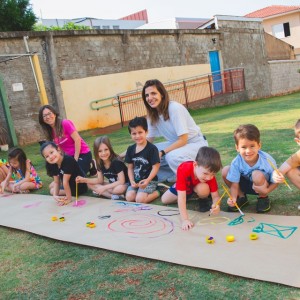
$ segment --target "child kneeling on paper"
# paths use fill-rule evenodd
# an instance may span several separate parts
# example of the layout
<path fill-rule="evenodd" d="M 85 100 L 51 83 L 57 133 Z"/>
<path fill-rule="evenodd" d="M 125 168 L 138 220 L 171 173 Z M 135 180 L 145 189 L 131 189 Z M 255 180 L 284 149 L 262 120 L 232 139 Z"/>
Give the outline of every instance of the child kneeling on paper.
<path fill-rule="evenodd" d="M 202 146 L 198 152 L 195 161 L 188 161 L 180 164 L 177 170 L 177 179 L 175 184 L 167 191 L 163 195 L 161 199 L 164 204 L 170 204 L 177 201 L 182 222 L 182 230 L 188 230 L 193 227 L 193 223 L 189 219 L 186 207 L 187 198 L 195 192 L 200 199 L 200 211 L 205 212 L 211 210 L 211 214 L 218 214 L 220 211 L 220 206 L 216 204 L 219 199 L 218 186 L 215 176 L 222 166 L 220 155 L 218 151 L 212 147 Z M 213 202 L 209 197 L 211 195 Z"/>
<path fill-rule="evenodd" d="M 130 181 L 130 185 L 127 190 L 126 195 L 126 200 L 131 202 L 150 203 L 160 196 L 160 192 L 156 190 L 157 186 L 157 175 L 160 165 L 159 153 L 157 147 L 148 141 L 147 140 L 148 125 L 145 117 L 136 117 L 129 122 L 128 129 L 132 139 L 136 143 L 128 147 L 125 158 L 125 162 L 128 163 L 128 176 Z"/>
<path fill-rule="evenodd" d="M 278 184 L 274 183 L 272 179 L 273 168 L 272 164 L 275 168 L 277 162 L 267 153 L 260 150 L 261 148 L 260 133 L 258 128 L 254 125 L 250 124 L 240 125 L 234 132 L 235 147 L 239 154 L 236 157 L 231 163 L 231 165 L 223 168 L 222 173 L 223 180 L 230 189 L 232 198 L 228 199 L 228 212 L 236 212 L 238 209 L 236 205 L 240 208 L 248 204 L 247 194 L 258 195 L 256 207 L 257 213 L 263 213 L 269 211 L 271 207 L 268 194 L 276 188 Z"/>

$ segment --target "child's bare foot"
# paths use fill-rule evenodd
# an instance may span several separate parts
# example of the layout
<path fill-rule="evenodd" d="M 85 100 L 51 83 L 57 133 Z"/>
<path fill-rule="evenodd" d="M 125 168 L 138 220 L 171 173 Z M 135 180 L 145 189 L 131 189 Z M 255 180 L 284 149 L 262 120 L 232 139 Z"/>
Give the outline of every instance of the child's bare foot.
<path fill-rule="evenodd" d="M 68 199 L 64 196 L 54 196 L 54 198 L 58 206 L 63 206 L 69 204 L 72 200 L 73 199 Z"/>
<path fill-rule="evenodd" d="M 60 206 L 64 206 L 69 204 L 72 200 L 70 199 L 62 199 L 62 200 L 58 202 L 59 207 Z"/>

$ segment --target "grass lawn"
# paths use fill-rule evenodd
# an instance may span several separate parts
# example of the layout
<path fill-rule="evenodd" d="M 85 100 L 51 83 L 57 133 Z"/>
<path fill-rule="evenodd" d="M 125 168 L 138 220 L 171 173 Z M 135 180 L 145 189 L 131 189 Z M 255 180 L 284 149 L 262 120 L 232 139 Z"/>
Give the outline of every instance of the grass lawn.
<path fill-rule="evenodd" d="M 0 299 L 269 299 L 300 299 L 300 290 L 282 285 L 248 279 L 208 270 L 194 268 L 141 258 L 114 252 L 57 241 L 9 228 L 0 227 Z M 300 92 L 290 95 L 240 103 L 228 106 L 190 111 L 193 117 L 207 138 L 210 146 L 214 147 L 220 151 L 224 167 L 236 156 L 233 137 L 233 132 L 239 124 L 254 123 L 261 130 L 262 149 L 273 156 L 279 166 L 290 155 L 299 149 L 294 140 L 293 125 L 300 117 L 299 112 Z M 300 216 L 297 207 L 300 203 L 299 191 L 292 185 L 293 191 L 289 191 L 285 185 L 281 185 L 270 196 L 272 203 L 271 214 Z M 39 153 L 39 144 L 34 144 L 23 148 L 34 164 L 44 183 L 44 187 L 36 193 L 48 194 L 47 186 L 50 181 L 45 172 L 44 161 Z M 108 135 L 116 152 L 122 153 L 131 142 L 127 127 Z M 100 134 L 95 130 L 80 133 L 91 147 L 95 138 Z M 255 196 L 250 196 L 250 205 L 242 211 L 255 213 Z M 195 210 L 196 204 L 192 202 L 187 207 Z M 258 253 L 257 259 L 264 260 Z M 158 199 L 153 204 L 161 204 Z M 220 174 L 217 181 L 221 184 Z M 234 259 L 233 255 L 227 259 Z"/>

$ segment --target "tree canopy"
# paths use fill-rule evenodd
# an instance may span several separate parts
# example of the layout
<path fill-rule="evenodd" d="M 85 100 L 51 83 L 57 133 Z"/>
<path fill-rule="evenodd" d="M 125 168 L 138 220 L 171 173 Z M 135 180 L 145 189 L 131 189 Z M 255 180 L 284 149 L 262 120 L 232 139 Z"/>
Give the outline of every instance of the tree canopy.
<path fill-rule="evenodd" d="M 37 18 L 34 13 L 31 5 L 28 0 L 0 0 L 0 31 L 29 31 L 33 29 L 33 27 L 37 20 Z"/>

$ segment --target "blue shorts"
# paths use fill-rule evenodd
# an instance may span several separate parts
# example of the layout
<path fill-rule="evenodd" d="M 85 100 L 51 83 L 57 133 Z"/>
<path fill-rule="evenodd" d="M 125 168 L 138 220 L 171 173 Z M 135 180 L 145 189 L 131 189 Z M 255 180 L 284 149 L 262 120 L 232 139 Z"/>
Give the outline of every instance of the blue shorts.
<path fill-rule="evenodd" d="M 169 189 L 170 192 L 175 195 L 178 196 L 178 194 L 176 188 L 176 184 L 173 184 Z M 192 190 L 192 193 L 188 194 L 189 193 L 186 194 L 187 198 L 188 198 L 193 195 L 194 192 Z"/>

